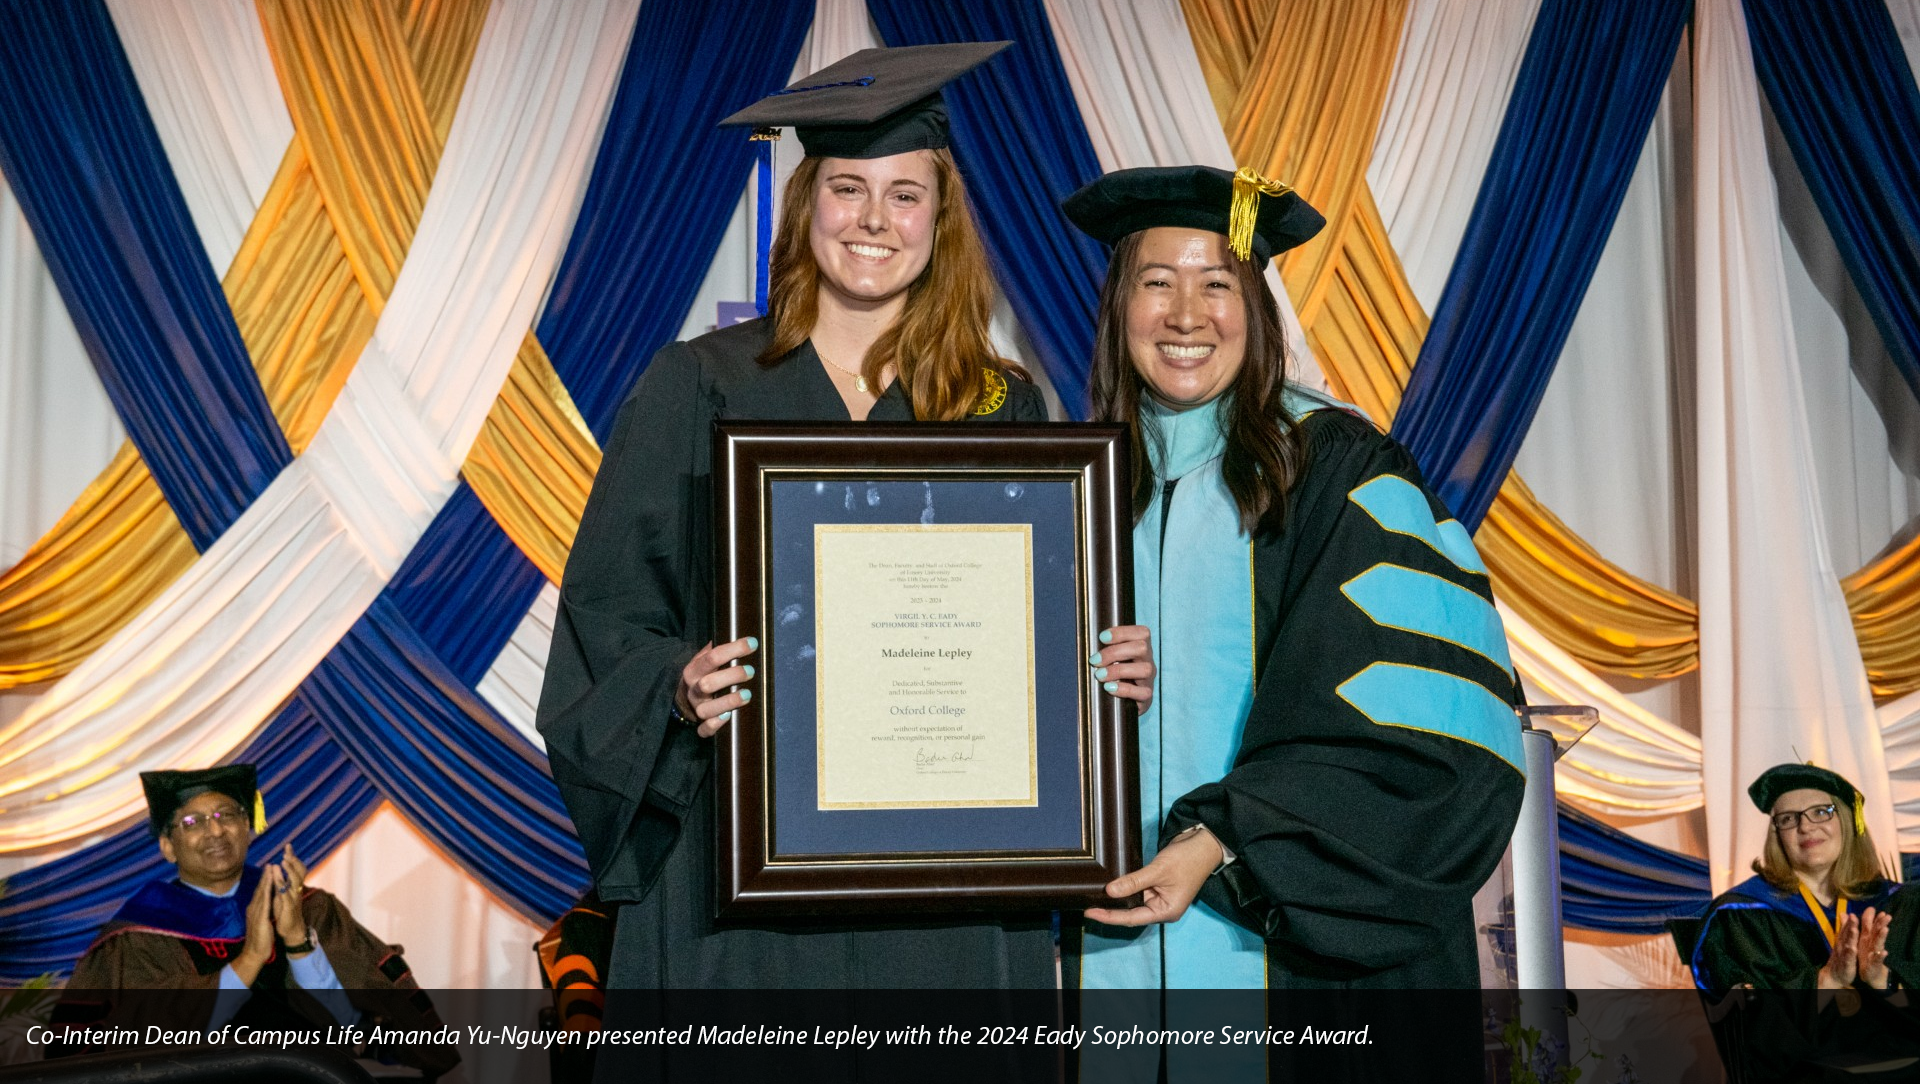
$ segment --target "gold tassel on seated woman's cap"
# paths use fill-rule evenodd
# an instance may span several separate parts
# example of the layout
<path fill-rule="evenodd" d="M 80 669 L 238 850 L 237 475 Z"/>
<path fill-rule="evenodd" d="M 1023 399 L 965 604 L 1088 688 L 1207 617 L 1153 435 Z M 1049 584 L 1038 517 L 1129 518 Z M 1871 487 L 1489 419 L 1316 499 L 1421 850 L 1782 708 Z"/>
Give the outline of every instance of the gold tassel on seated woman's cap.
<path fill-rule="evenodd" d="M 1291 186 L 1281 181 L 1267 179 L 1249 167 L 1242 167 L 1233 175 L 1233 193 L 1228 235 L 1230 248 L 1237 259 L 1246 260 L 1251 259 L 1253 238 L 1258 215 L 1260 197 L 1264 195 L 1277 197 L 1292 191 Z"/>

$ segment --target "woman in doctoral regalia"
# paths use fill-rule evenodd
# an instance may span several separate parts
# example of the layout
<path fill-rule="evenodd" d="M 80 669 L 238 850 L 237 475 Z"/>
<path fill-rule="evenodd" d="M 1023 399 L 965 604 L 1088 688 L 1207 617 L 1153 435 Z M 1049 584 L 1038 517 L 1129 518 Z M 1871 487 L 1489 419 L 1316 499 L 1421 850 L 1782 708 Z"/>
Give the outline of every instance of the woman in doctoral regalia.
<path fill-rule="evenodd" d="M 996 356 L 987 336 L 992 280 L 953 157 L 940 87 L 998 52 L 1005 42 L 860 52 L 729 118 L 729 125 L 795 125 L 807 154 L 790 179 L 772 255 L 768 316 L 660 350 L 620 414 L 565 573 L 539 717 L 554 773 L 589 857 L 601 899 L 621 903 L 610 975 L 615 988 L 778 988 L 1053 987 L 1053 939 L 1048 915 L 960 917 L 949 921 L 725 922 L 714 919 L 714 823 L 710 739 L 754 693 L 756 636 L 713 645 L 711 637 L 710 427 L 715 420 L 1040 422 L 1047 418 L 1041 395 L 1019 370 Z M 1130 629 L 1106 653 L 1114 695 L 1145 697 L 1151 666 Z"/>
<path fill-rule="evenodd" d="M 1722 1022 L 1739 1013 L 1737 1055 L 1759 1079 L 1818 1077 L 1822 1061 L 1920 1057 L 1920 1018 L 1905 989 L 1920 978 L 1920 898 L 1886 879 L 1854 785 L 1836 773 L 1810 764 L 1783 764 L 1767 770 L 1749 787 L 1749 796 L 1772 823 L 1761 857 L 1752 863 L 1755 875 L 1715 899 L 1702 920 L 1690 961 L 1697 986 L 1717 1000 L 1736 990 L 1756 990 L 1718 1013 Z M 1898 1075 L 1868 1079 L 1920 1079 L 1920 1068 L 1909 1065 Z"/>
<path fill-rule="evenodd" d="M 1095 415 L 1132 430 L 1136 620 L 1151 628 L 1158 668 L 1155 704 L 1140 720 L 1141 793 L 1150 864 L 1108 887 L 1115 898 L 1144 893 L 1142 905 L 1091 910 L 1078 948 L 1063 946 L 1084 990 L 1479 987 L 1471 899 L 1500 859 L 1518 813 L 1524 779 L 1515 704 L 1521 699 L 1484 569 L 1465 531 L 1425 486 L 1408 452 L 1352 410 L 1287 383 L 1284 327 L 1262 271 L 1271 258 L 1317 234 L 1323 218 L 1295 194 L 1254 174 L 1197 167 L 1120 170 L 1076 192 L 1063 206 L 1075 225 L 1114 248 L 1100 303 L 1092 376 Z M 1259 1075 L 1267 1050 L 1168 1049 L 1167 1077 Z M 1263 1002 L 1165 998 L 1166 1027 L 1217 1026 L 1235 1003 L 1257 1028 L 1268 1017 Z M 1470 1064 L 1479 1044 L 1472 1011 L 1457 1042 Z M 1180 1020 L 1183 1003 L 1204 1018 Z"/>

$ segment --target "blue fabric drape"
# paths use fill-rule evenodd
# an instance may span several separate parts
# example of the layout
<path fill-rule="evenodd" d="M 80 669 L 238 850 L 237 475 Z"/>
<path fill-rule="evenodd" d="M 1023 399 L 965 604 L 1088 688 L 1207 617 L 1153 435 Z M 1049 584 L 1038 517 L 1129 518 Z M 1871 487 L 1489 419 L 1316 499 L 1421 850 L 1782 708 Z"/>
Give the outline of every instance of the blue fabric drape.
<path fill-rule="evenodd" d="M 961 0 L 949 3 L 923 3 L 912 0 L 871 0 L 868 6 L 883 39 L 893 46 L 1010 39 L 1016 44 L 946 89 L 955 155 L 963 170 L 998 281 L 1064 407 L 1075 420 L 1087 417 L 1089 373 L 1099 290 L 1108 263 L 1104 249 L 1069 224 L 1057 205 L 1069 194 L 1102 173 L 1057 50 L 1041 0 Z"/>
<path fill-rule="evenodd" d="M 552 919 L 576 902 L 590 881 L 585 860 L 541 753 L 503 722 L 477 693 L 449 670 L 396 606 L 380 598 L 303 684 L 297 698 L 316 714 L 325 730 L 380 792 L 474 877 L 532 919 Z M 509 634 L 517 615 L 501 623 Z"/>
<path fill-rule="evenodd" d="M 497 524 L 471 488 L 463 479 L 382 593 L 384 598 L 418 633 L 424 645 L 464 684 L 474 685 L 481 681 L 546 580 Z"/>
<path fill-rule="evenodd" d="M 745 184 L 754 154 L 744 129 L 719 130 L 717 121 L 785 85 L 812 19 L 813 5 L 805 0 L 650 0 L 641 7 L 630 54 L 576 225 L 536 332 L 584 419 L 600 441 L 608 440 L 618 408 L 655 351 L 676 337 L 700 284 L 700 277 L 684 270 L 709 266 Z M 676 271 L 663 273 L 649 263 L 667 260 Z"/>
<path fill-rule="evenodd" d="M 1700 914 L 1712 897 L 1706 861 L 1671 852 L 1640 841 L 1564 804 L 1558 813 L 1561 842 L 1562 902 L 1563 922 L 1577 928 L 1625 934 L 1657 934 L 1663 932 L 1666 919 Z"/>
<path fill-rule="evenodd" d="M 1781 129 L 1848 270 L 1899 371 L 1915 394 L 1920 396 L 1920 92 L 1884 0 L 1747 0 L 1745 7 L 1757 74 Z"/>
<path fill-rule="evenodd" d="M 195 546 L 204 551 L 291 459 L 291 452 L 262 392 L 229 307 L 199 239 L 104 4 L 97 0 L 3 0 L 0 4 L 0 166 L 20 204 L 91 359 L 132 440 Z"/>
<path fill-rule="evenodd" d="M 20 983 L 45 973 L 68 972 L 99 929 L 138 887 L 169 872 L 143 819 L 96 845 L 11 877 L 0 900 L 0 984 Z M 234 759 L 256 764 L 270 822 L 268 831 L 255 843 L 249 857 L 257 862 L 270 860 L 290 841 L 302 859 L 311 863 L 333 851 L 378 806 L 380 796 L 325 733 L 312 713 L 295 709 L 271 733 L 255 740 Z"/>
<path fill-rule="evenodd" d="M 1519 450 L 1609 235 L 1673 62 L 1691 7 L 1691 0 L 1544 0 L 1474 210 L 1393 426 L 1393 435 L 1411 450 L 1430 484 L 1468 530 L 1477 528 Z"/>

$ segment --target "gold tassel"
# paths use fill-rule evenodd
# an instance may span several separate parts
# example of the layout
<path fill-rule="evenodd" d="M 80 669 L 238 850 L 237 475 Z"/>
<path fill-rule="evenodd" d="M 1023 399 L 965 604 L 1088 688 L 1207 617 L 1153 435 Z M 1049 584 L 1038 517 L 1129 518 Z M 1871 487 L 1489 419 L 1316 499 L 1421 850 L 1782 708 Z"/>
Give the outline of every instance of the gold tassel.
<path fill-rule="evenodd" d="M 771 142 L 780 140 L 782 135 L 780 127 L 761 127 L 753 130 L 749 137 L 749 141 L 766 141 Z"/>
<path fill-rule="evenodd" d="M 252 812 L 252 831 L 255 836 L 266 832 L 267 824 L 263 797 L 256 788 Z"/>
<path fill-rule="evenodd" d="M 1291 186 L 1281 181 L 1266 179 L 1250 167 L 1242 167 L 1234 174 L 1232 187 L 1233 193 L 1230 215 L 1228 236 L 1230 249 L 1237 259 L 1244 260 L 1252 259 L 1251 245 L 1257 220 L 1260 197 L 1264 195 L 1277 197 L 1291 191 Z"/>
<path fill-rule="evenodd" d="M 1864 812 L 1864 798 L 1856 789 L 1853 796 L 1853 823 L 1856 836 L 1862 836 L 1866 835 L 1867 827 Z"/>

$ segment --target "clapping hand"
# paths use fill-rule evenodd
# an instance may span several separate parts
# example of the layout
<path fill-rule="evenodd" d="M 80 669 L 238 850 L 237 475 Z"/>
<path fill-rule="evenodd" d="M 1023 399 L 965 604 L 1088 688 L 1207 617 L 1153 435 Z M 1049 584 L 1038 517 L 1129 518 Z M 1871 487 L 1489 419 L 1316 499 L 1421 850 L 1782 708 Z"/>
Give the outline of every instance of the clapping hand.
<path fill-rule="evenodd" d="M 1873 989 L 1887 990 L 1889 983 L 1886 943 L 1891 923 L 1891 914 L 1868 908 L 1860 915 L 1856 952 L 1858 979 Z"/>
<path fill-rule="evenodd" d="M 289 843 L 285 846 L 281 863 L 267 865 L 263 871 L 263 884 L 270 881 L 273 887 L 272 925 L 280 940 L 287 944 L 299 944 L 307 941 L 307 925 L 303 911 L 304 881 L 307 869 L 294 853 Z"/>
<path fill-rule="evenodd" d="M 275 927 L 273 912 L 274 897 L 272 877 L 263 874 L 246 908 L 245 936 L 240 953 L 229 963 L 236 976 L 246 985 L 252 985 L 260 970 L 273 956 Z"/>
<path fill-rule="evenodd" d="M 1848 915 L 1841 921 L 1829 959 L 1819 972 L 1818 983 L 1820 989 L 1837 990 L 1851 988 L 1857 980 L 1875 989 L 1886 989 L 1888 982 L 1886 941 L 1892 916 L 1869 907 L 1858 916 Z"/>

